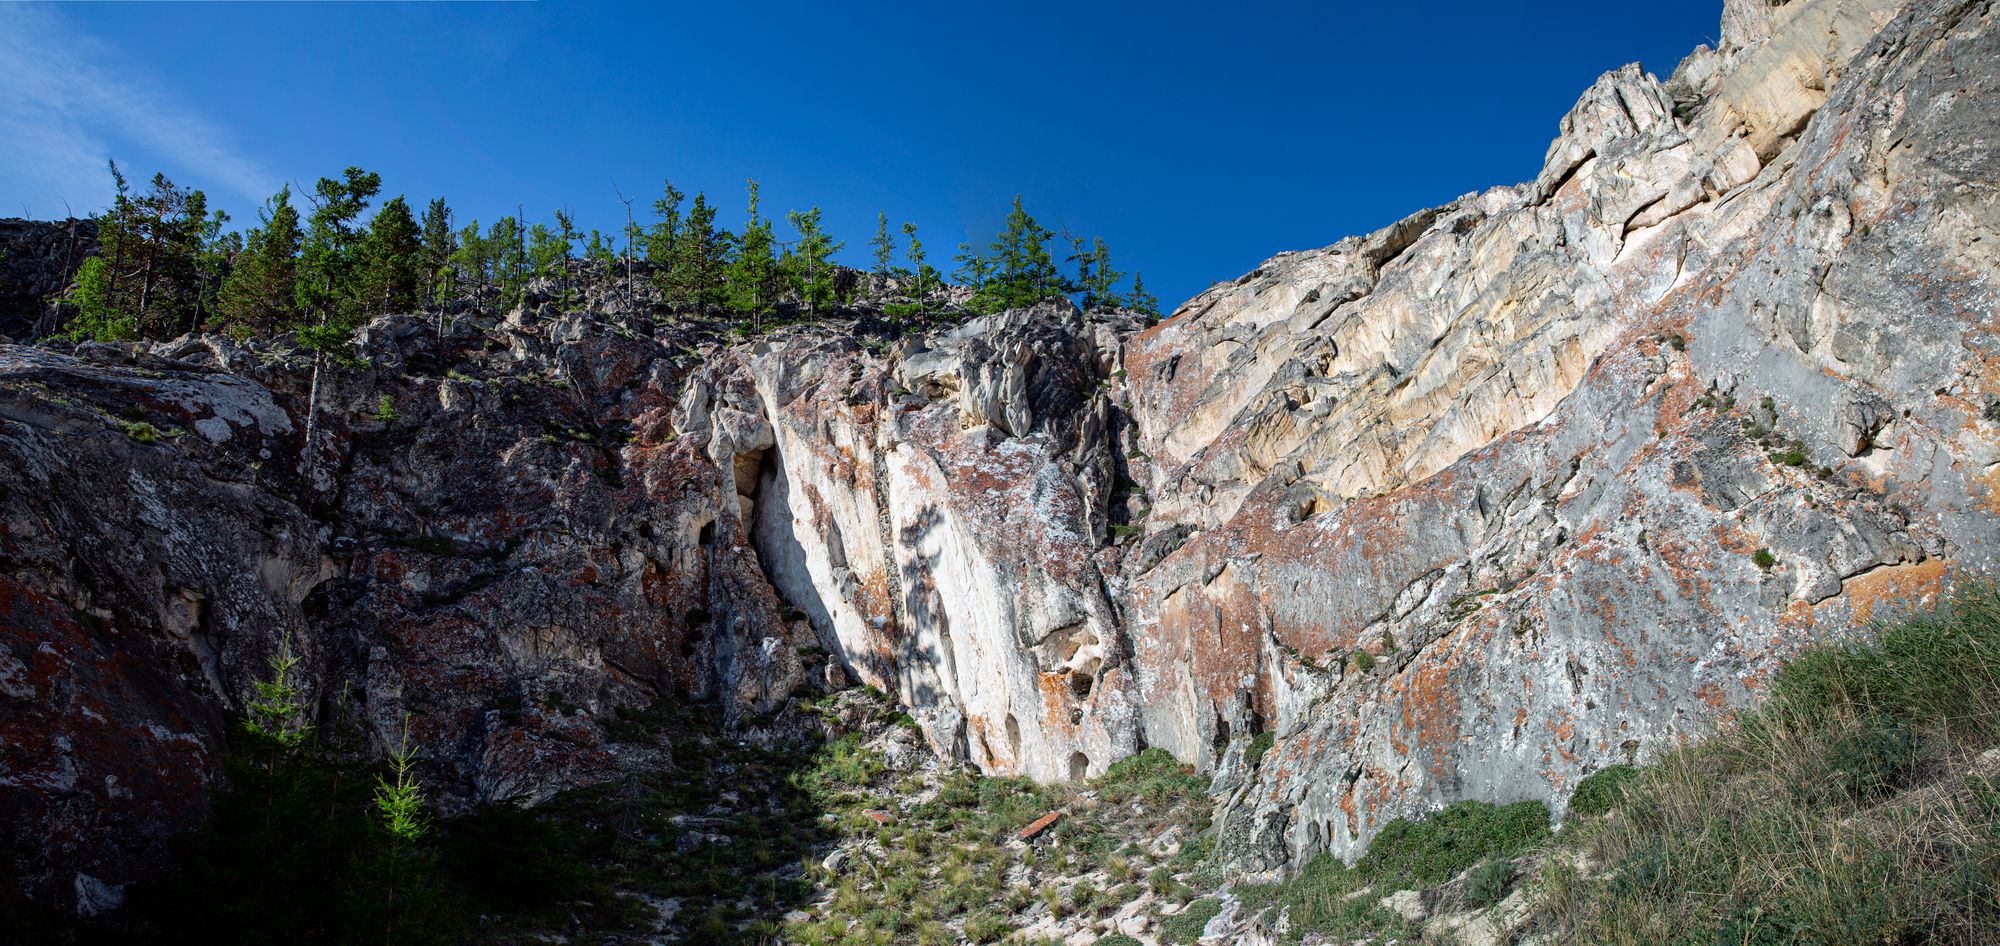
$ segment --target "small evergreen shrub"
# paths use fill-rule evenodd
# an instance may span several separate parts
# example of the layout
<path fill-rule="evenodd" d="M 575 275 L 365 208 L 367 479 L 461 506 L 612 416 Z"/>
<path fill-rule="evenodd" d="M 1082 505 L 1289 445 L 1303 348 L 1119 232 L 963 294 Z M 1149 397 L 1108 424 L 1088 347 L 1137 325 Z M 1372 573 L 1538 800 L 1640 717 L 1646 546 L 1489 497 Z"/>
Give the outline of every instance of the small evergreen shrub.
<path fill-rule="evenodd" d="M 1906 786 L 1923 748 L 1922 740 L 1902 722 L 1884 713 L 1870 712 L 1860 717 L 1852 729 L 1836 737 L 1827 745 L 1824 759 L 1834 785 L 1853 801 L 1863 803 L 1874 801 Z"/>
<path fill-rule="evenodd" d="M 1398 818 L 1385 827 L 1355 866 L 1366 874 L 1394 878 L 1403 886 L 1436 885 L 1489 856 L 1510 857 L 1526 852 L 1550 834 L 1548 810 L 1539 802 L 1526 801 L 1499 807 L 1480 801 L 1461 801 L 1417 822 Z"/>
<path fill-rule="evenodd" d="M 1191 766 L 1182 763 L 1164 749 L 1154 747 L 1112 764 L 1094 784 L 1101 798 L 1114 804 L 1137 799 L 1158 803 L 1196 796 L 1207 789 L 1207 781 L 1197 774 Z"/>
<path fill-rule="evenodd" d="M 1610 766 L 1593 773 L 1582 780 L 1570 798 L 1568 812 L 1581 816 L 1593 817 L 1605 814 L 1617 806 L 1625 797 L 1627 783 L 1640 774 L 1640 769 L 1634 766 L 1621 764 Z"/>
<path fill-rule="evenodd" d="M 1467 874 L 1465 888 L 1465 898 L 1471 905 L 1482 908 L 1492 906 L 1505 896 L 1516 872 L 1511 861 L 1499 858 L 1491 858 L 1481 863 Z"/>
<path fill-rule="evenodd" d="M 1160 924 L 1160 942 L 1185 945 L 1196 943 L 1209 922 L 1222 911 L 1222 901 L 1212 898 L 1205 898 L 1189 905 L 1180 913 L 1164 918 Z"/>
<path fill-rule="evenodd" d="M 1255 767 L 1260 765 L 1262 759 L 1273 746 L 1275 739 L 1275 734 L 1269 730 L 1259 733 L 1252 739 L 1246 750 L 1245 758 L 1248 765 Z"/>

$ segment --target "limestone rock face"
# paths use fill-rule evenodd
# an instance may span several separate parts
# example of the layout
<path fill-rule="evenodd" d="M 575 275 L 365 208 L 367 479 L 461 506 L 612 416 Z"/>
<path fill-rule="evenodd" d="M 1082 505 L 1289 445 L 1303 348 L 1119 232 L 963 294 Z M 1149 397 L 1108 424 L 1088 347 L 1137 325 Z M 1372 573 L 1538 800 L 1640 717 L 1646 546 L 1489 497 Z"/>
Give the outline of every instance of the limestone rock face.
<path fill-rule="evenodd" d="M 1160 323 L 1059 303 L 900 333 L 862 313 L 737 341 L 694 319 L 656 320 L 617 274 L 598 273 L 581 304 L 376 321 L 359 343 L 366 370 L 333 372 L 306 444 L 306 362 L 282 340 L 252 349 L 212 336 L 147 346 L 0 347 L 0 808 L 14 858 L 37 897 L 88 913 L 164 862 L 164 838 L 198 821 L 227 724 L 281 647 L 299 654 L 319 708 L 386 744 L 408 718 L 433 795 L 447 806 L 548 795 L 663 762 L 657 744 L 622 741 L 632 714 L 664 700 L 713 700 L 747 738 L 797 725 L 802 697 L 849 680 L 881 688 L 909 709 L 934 751 L 996 773 L 1080 779 L 1147 745 L 1214 769 L 1220 855 L 1237 872 L 1268 875 L 1321 850 L 1352 857 L 1388 821 L 1462 799 L 1563 801 L 1590 770 L 1654 754 L 1755 699 L 1783 658 L 1859 619 L 1991 570 L 2000 517 L 2000 371 L 1994 368 L 2000 37 L 1991 5 L 1967 0 L 1729 0 L 1719 48 L 1696 50 L 1665 82 L 1628 66 L 1594 82 L 1567 116 L 1536 180 L 1471 195 L 1319 250 L 1281 254 Z"/>
<path fill-rule="evenodd" d="M 1648 756 L 1753 698 L 1783 657 L 1891 599 L 1923 596 L 1947 574 L 1984 573 L 1992 567 L 1999 404 L 1991 370 L 1996 168 L 1989 145 L 2000 40 L 1988 5 L 1916 2 L 1890 22 L 1891 4 L 1824 2 L 1732 13 L 1724 51 L 1700 51 L 1663 85 L 1629 67 L 1601 78 L 1569 115 L 1536 183 L 1468 196 L 1365 238 L 1275 259 L 1237 284 L 1212 290 L 1131 344 L 1132 412 L 1158 504 L 1148 530 L 1191 528 L 1185 544 L 1133 580 L 1130 621 L 1147 741 L 1199 760 L 1253 728 L 1278 734 L 1255 776 L 1232 786 L 1220 838 L 1237 869 L 1264 870 L 1319 849 L 1354 856 L 1383 822 L 1463 798 L 1561 801 L 1582 775 L 1609 763 Z"/>

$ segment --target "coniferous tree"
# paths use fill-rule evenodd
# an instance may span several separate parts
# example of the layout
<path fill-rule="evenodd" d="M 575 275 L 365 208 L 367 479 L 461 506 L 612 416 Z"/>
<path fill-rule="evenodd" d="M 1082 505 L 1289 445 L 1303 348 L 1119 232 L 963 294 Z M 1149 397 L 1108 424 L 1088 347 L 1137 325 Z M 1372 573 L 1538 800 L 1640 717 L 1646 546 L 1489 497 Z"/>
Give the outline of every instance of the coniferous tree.
<path fill-rule="evenodd" d="M 73 341 L 130 341 L 139 339 L 139 322 L 136 313 L 124 307 L 119 292 L 125 257 L 132 240 L 127 236 L 126 223 L 130 216 L 132 202 L 127 181 L 113 159 L 106 163 L 114 183 L 114 199 L 111 208 L 98 217 L 99 252 L 80 266 L 71 289 L 63 300 L 74 309 L 60 336 Z"/>
<path fill-rule="evenodd" d="M 140 912 L 163 942 L 384 944 L 422 946 L 440 941 L 444 923 L 431 814 L 414 771 L 415 751 L 406 734 L 390 751 L 387 771 L 369 778 L 336 714 L 329 726 L 314 725 L 308 693 L 299 676 L 300 661 L 286 642 L 272 659 L 273 678 L 252 683 L 256 693 L 229 739 L 222 764 L 227 777 L 215 795 L 212 818 L 185 840 L 181 869 L 163 882 L 158 893 L 141 888 L 138 897 L 153 909 Z"/>
<path fill-rule="evenodd" d="M 1106 242 L 1100 237 L 1093 239 L 1093 246 L 1088 256 L 1088 268 L 1082 280 L 1083 306 L 1087 309 L 1102 306 L 1115 306 L 1121 303 L 1115 288 L 1124 275 L 1112 267 Z"/>
<path fill-rule="evenodd" d="M 221 290 L 220 311 L 227 331 L 240 339 L 255 335 L 268 335 L 292 326 L 297 314 L 296 260 L 302 241 L 299 215 L 292 204 L 289 185 L 270 198 L 260 212 L 261 227 L 253 228 L 246 237 L 244 251 L 238 256 Z"/>
<path fill-rule="evenodd" d="M 1070 291 L 1087 293 L 1084 308 L 1089 308 L 1088 295 L 1088 287 L 1092 284 L 1095 256 L 1090 247 L 1088 241 L 1081 237 L 1070 234 L 1065 227 L 1064 239 L 1072 245 L 1072 251 L 1066 260 L 1075 268 L 1076 276 L 1069 286 Z"/>
<path fill-rule="evenodd" d="M 532 276 L 554 280 L 558 283 L 558 291 L 566 293 L 567 287 L 565 283 L 566 269 L 573 248 L 561 225 L 562 218 L 558 215 L 558 228 L 554 229 L 538 222 L 529 228 L 527 248 L 527 265 Z"/>
<path fill-rule="evenodd" d="M 804 302 L 808 311 L 813 312 L 836 301 L 833 257 L 845 244 L 833 241 L 823 228 L 821 209 L 815 206 L 807 212 L 790 211 L 788 221 L 800 237 L 794 247 L 784 258 L 788 281 Z"/>
<path fill-rule="evenodd" d="M 579 234 L 575 225 L 573 213 L 563 209 L 559 209 L 554 212 L 561 248 L 561 257 L 558 262 L 560 270 L 560 289 L 566 298 L 572 288 L 571 271 L 571 261 L 573 257 L 573 248 Z"/>
<path fill-rule="evenodd" d="M 432 830 L 422 790 L 414 775 L 416 748 L 410 743 L 407 718 L 398 745 L 389 751 L 389 776 L 378 775 L 371 800 L 376 816 L 374 827 L 376 842 L 359 865 L 364 882 L 349 893 L 371 933 L 377 933 L 384 946 L 427 941 L 435 932 L 436 921 L 432 909 L 437 898 L 436 856 L 425 840 Z"/>
<path fill-rule="evenodd" d="M 1124 301 L 1124 307 L 1156 318 L 1160 315 L 1157 298 L 1145 290 L 1142 276 L 1135 272 L 1132 287 Z"/>
<path fill-rule="evenodd" d="M 746 224 L 736 243 L 736 251 L 725 275 L 731 309 L 752 316 L 760 331 L 763 315 L 769 308 L 772 286 L 776 273 L 775 242 L 769 219 L 761 216 L 759 209 L 759 186 L 753 178 L 747 181 L 748 209 Z"/>
<path fill-rule="evenodd" d="M 192 274 L 184 271 L 183 263 L 192 263 L 179 252 L 184 245 L 181 232 L 187 216 L 187 202 L 191 194 L 175 187 L 165 175 L 156 173 L 151 182 L 149 192 L 133 203 L 133 211 L 127 218 L 128 231 L 135 244 L 135 269 L 126 284 L 137 293 L 130 306 L 139 316 L 142 335 L 163 336 L 167 325 L 181 321 L 175 298 L 174 285 Z"/>
<path fill-rule="evenodd" d="M 663 195 L 654 201 L 654 211 L 658 220 L 645 234 L 645 247 L 648 259 L 655 262 L 671 262 L 675 240 L 681 230 L 681 206 L 686 196 L 669 182 L 663 182 Z"/>
<path fill-rule="evenodd" d="M 374 216 L 368 232 L 358 247 L 355 280 L 355 304 L 359 318 L 413 310 L 417 297 L 422 249 L 422 236 L 404 198 L 399 196 L 384 203 Z"/>
<path fill-rule="evenodd" d="M 120 291 L 127 260 L 134 248 L 128 230 L 128 221 L 133 217 L 133 201 L 128 182 L 114 160 L 107 160 L 107 166 L 114 182 L 114 196 L 111 208 L 99 218 L 99 255 L 110 262 L 105 288 L 106 312 L 124 316 L 136 315 L 122 311 L 120 304 Z M 133 317 L 134 327 L 138 320 Z"/>
<path fill-rule="evenodd" d="M 111 287 L 115 266 L 105 256 L 91 256 L 82 263 L 73 278 L 73 285 L 62 300 L 74 310 L 60 336 L 72 341 L 131 341 L 139 339 L 137 318 L 114 308 Z"/>
<path fill-rule="evenodd" d="M 451 258 L 451 266 L 455 282 L 470 289 L 474 302 L 484 303 L 492 278 L 491 254 L 483 231 L 476 218 L 457 233 L 455 240 L 456 246 Z"/>
<path fill-rule="evenodd" d="M 907 243 L 907 255 L 911 263 L 915 284 L 912 298 L 921 303 L 925 297 L 926 276 L 931 272 L 925 262 L 926 256 L 924 249 L 917 235 L 917 228 L 914 222 L 905 222 L 902 227 Z"/>
<path fill-rule="evenodd" d="M 301 343 L 314 352 L 304 443 L 305 468 L 309 474 L 316 466 L 317 393 L 328 357 L 346 357 L 358 320 L 354 307 L 348 303 L 359 235 L 356 221 L 380 188 L 379 175 L 349 166 L 341 179 L 320 178 L 315 187 L 316 208 L 310 217 L 300 259 L 297 296 L 305 322 L 297 331 Z"/>
<path fill-rule="evenodd" d="M 491 272 L 491 282 L 497 291 L 499 305 L 504 308 L 521 304 L 530 268 L 526 250 L 526 235 L 518 216 L 504 216 L 490 226 L 483 240 L 485 261 Z"/>
<path fill-rule="evenodd" d="M 596 228 L 592 228 L 583 253 L 586 259 L 609 263 L 617 262 L 618 256 L 614 236 L 604 234 Z"/>
<path fill-rule="evenodd" d="M 201 258 L 211 222 L 202 191 L 177 187 L 163 174 L 155 174 L 146 193 L 135 195 L 114 161 L 107 165 L 114 179 L 115 193 L 112 209 L 99 218 L 99 256 L 108 260 L 102 303 L 95 308 L 103 318 L 74 325 L 68 334 L 78 338 L 99 338 L 99 330 L 131 324 L 135 337 L 163 338 L 192 328 L 201 300 Z"/>
<path fill-rule="evenodd" d="M 441 305 L 453 290 L 451 261 L 457 246 L 457 237 L 452 225 L 451 213 L 443 198 L 435 198 L 429 202 L 423 218 L 419 272 L 420 304 L 427 306 Z"/>
<path fill-rule="evenodd" d="M 991 273 L 991 261 L 967 242 L 961 242 L 954 260 L 960 265 L 953 277 L 962 285 L 977 291 L 983 288 Z"/>
<path fill-rule="evenodd" d="M 716 208 L 708 203 L 704 194 L 698 193 L 688 211 L 686 218 L 674 240 L 665 295 L 670 305 L 685 308 L 709 308 L 723 303 L 724 273 L 728 262 L 731 236 L 715 227 Z"/>
<path fill-rule="evenodd" d="M 380 189 L 380 175 L 349 166 L 340 179 L 320 178 L 314 189 L 315 211 L 309 216 L 299 262 L 298 299 L 303 317 L 312 324 L 301 331 L 301 341 L 318 352 L 344 353 L 359 320 L 353 300 L 352 283 L 358 263 L 363 234 L 358 225 L 361 214 Z"/>
<path fill-rule="evenodd" d="M 1046 243 L 1054 234 L 1040 225 L 1023 209 L 1021 198 L 1017 195 L 1001 231 L 990 244 L 993 268 L 989 279 L 975 299 L 975 306 L 983 311 L 995 311 L 1028 306 L 1062 291 L 1062 282 Z"/>
<path fill-rule="evenodd" d="M 891 266 L 896 246 L 894 239 L 889 230 L 886 212 L 878 212 L 878 231 L 870 243 L 875 264 L 873 271 L 878 292 L 884 287 L 891 272 Z"/>
<path fill-rule="evenodd" d="M 198 251 L 196 261 L 196 289 L 194 321 L 195 328 L 206 329 L 219 318 L 221 291 L 235 259 L 241 255 L 244 245 L 242 233 L 223 230 L 230 218 L 226 212 L 218 209 L 210 213 L 200 226 Z"/>

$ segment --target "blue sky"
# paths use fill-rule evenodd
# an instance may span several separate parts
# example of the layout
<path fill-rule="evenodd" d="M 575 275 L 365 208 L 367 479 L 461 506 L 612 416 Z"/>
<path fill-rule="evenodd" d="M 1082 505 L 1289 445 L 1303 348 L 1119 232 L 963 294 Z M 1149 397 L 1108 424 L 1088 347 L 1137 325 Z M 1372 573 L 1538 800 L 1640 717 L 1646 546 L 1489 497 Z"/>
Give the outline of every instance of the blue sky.
<path fill-rule="evenodd" d="M 1599 73 L 1636 60 L 1664 78 L 1684 53 L 1716 36 L 1720 0 L 1624 4 L 1571 0 L 1512 5 L 1454 0 L 1397 4 L 979 3 L 948 4 L 727 3 L 590 4 L 548 1 L 504 4 L 0 4 L 0 215 L 54 216 L 100 208 L 110 195 L 102 160 L 115 156 L 134 178 L 162 170 L 249 222 L 262 195 L 358 164 L 382 174 L 386 193 L 446 197 L 462 221 L 525 210 L 531 221 L 571 207 L 585 228 L 623 221 L 614 183 L 646 211 L 663 178 L 719 201 L 726 226 L 740 222 L 744 177 L 761 180 L 766 214 L 818 204 L 853 262 L 863 259 L 878 209 L 917 223 L 936 263 L 966 237 L 988 238 L 1016 192 L 1046 225 L 1107 238 L 1120 269 L 1138 269 L 1168 307 L 1281 251 L 1322 246 L 1472 190 L 1532 178 L 1565 110 Z"/>

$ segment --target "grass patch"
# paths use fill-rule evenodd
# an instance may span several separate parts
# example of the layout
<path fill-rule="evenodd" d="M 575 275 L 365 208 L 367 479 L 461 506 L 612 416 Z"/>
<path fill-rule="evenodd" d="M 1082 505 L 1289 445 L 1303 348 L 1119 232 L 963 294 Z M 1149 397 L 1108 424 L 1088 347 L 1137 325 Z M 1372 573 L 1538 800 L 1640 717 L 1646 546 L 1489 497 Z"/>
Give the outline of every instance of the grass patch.
<path fill-rule="evenodd" d="M 1162 919 L 1159 938 L 1162 943 L 1181 944 L 1192 944 L 1196 942 L 1207 925 L 1222 910 L 1222 901 L 1212 898 L 1204 898 L 1188 905 L 1182 912 Z"/>
<path fill-rule="evenodd" d="M 155 444 L 162 435 L 161 431 L 149 422 L 143 421 L 128 421 L 121 424 L 124 433 L 132 439 L 143 444 Z"/>
<path fill-rule="evenodd" d="M 1237 892 L 1249 909 L 1280 909 L 1291 919 L 1287 942 L 1295 942 L 1312 933 L 1340 943 L 1363 939 L 1412 938 L 1413 931 L 1399 916 L 1381 907 L 1381 899 L 1398 890 L 1435 886 L 1476 865 L 1467 886 L 1496 900 L 1503 896 L 1515 870 L 1510 859 L 1542 845 L 1549 836 L 1548 810 L 1536 801 L 1500 806 L 1470 801 L 1457 803 L 1418 822 L 1399 818 L 1386 826 L 1352 869 L 1324 853 L 1310 861 L 1299 873 L 1280 884 L 1239 887 Z"/>
<path fill-rule="evenodd" d="M 1970 944 L 1993 942 L 2000 924 L 2000 772 L 1986 772 L 1974 759 L 2000 741 L 2000 596 L 1989 584 L 1964 587 L 1944 607 L 1874 628 L 1873 639 L 1808 651 L 1776 675 L 1769 700 L 1733 727 L 1615 781 L 1621 817 L 1581 824 L 1574 845 L 1608 868 L 1601 877 L 1544 876 L 1546 922 L 1570 940 L 1621 946 L 1644 944 Z"/>

